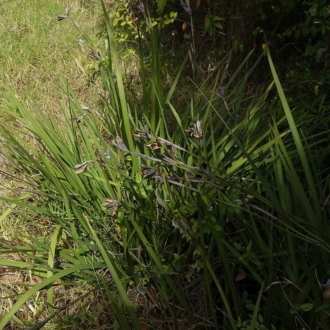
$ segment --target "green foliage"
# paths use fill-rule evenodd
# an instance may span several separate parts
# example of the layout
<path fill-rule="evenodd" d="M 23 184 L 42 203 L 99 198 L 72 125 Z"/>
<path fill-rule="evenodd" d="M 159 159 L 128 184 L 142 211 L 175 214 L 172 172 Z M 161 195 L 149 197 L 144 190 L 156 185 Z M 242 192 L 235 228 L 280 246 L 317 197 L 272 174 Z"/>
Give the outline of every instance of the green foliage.
<path fill-rule="evenodd" d="M 77 79 L 81 72 L 77 65 L 67 65 L 68 62 L 75 62 L 84 65 L 85 57 L 76 45 L 77 39 L 86 32 L 92 37 L 94 43 L 98 42 L 95 36 L 97 32 L 96 25 L 97 16 L 79 7 L 71 13 L 80 21 L 84 23 L 80 31 L 73 30 L 69 21 L 61 22 L 61 29 L 57 28 L 60 23 L 56 19 L 56 14 L 64 10 L 60 1 L 39 0 L 33 7 L 30 0 L 15 0 L 13 1 L 0 1 L 0 8 L 2 19 L 2 23 L 0 27 L 1 42 L 0 55 L 2 62 L 0 69 L 0 80 L 7 83 L 20 94 L 23 98 L 28 96 L 38 100 L 42 100 L 44 108 L 52 108 L 57 115 L 58 92 L 60 93 L 58 74 L 64 74 L 69 77 L 75 77 L 72 82 L 72 89 L 81 90 L 85 87 L 85 78 Z M 1 113 L 1 120 L 6 120 Z"/>
<path fill-rule="evenodd" d="M 114 327 L 142 329 L 141 323 L 162 319 L 168 327 L 191 326 L 208 329 L 258 328 L 262 329 L 311 327 L 327 328 L 328 305 L 324 302 L 319 283 L 329 278 L 329 181 L 321 175 L 327 167 L 321 162 L 329 156 L 330 150 L 325 143 L 330 135 L 328 130 L 318 133 L 294 118 L 276 71 L 268 47 L 264 50 L 274 80 L 266 88 L 247 95 L 248 83 L 261 60 L 266 59 L 261 53 L 250 67 L 254 54 L 252 50 L 223 85 L 220 77 L 227 72 L 226 64 L 211 72 L 205 81 L 184 97 L 191 99 L 189 106 L 183 110 L 175 107 L 173 99 L 180 90 L 181 77 L 189 54 L 179 68 L 170 88 L 166 89 L 162 77 L 162 59 L 159 50 L 159 24 L 150 24 L 144 37 L 150 45 L 149 54 L 151 61 L 145 61 L 140 35 L 141 102 L 130 102 L 127 96 L 116 47 L 116 40 L 107 11 L 103 5 L 107 43 L 107 55 L 99 60 L 100 72 L 105 88 L 102 113 L 82 106 L 70 89 L 66 89 L 65 126 L 60 126 L 53 116 L 33 105 L 33 112 L 8 89 L 3 92 L 7 116 L 14 118 L 36 142 L 37 146 L 20 136 L 9 132 L 3 124 L 0 129 L 5 145 L 5 157 L 17 181 L 23 178 L 27 187 L 19 199 L 1 198 L 6 201 L 48 217 L 54 226 L 48 242 L 33 240 L 33 247 L 11 247 L 2 242 L 2 253 L 23 253 L 31 259 L 31 263 L 0 260 L 0 264 L 27 270 L 45 279 L 22 295 L 0 322 L 2 330 L 25 301 L 42 289 L 47 290 L 49 304 L 53 301 L 53 283 L 59 280 L 72 283 L 87 282 L 104 291 L 114 314 Z M 140 306 L 128 294 L 134 289 L 153 303 L 153 313 L 147 321 Z M 280 102 L 272 102 L 270 95 L 275 86 Z M 159 8 L 165 8 L 164 2 L 159 2 Z M 293 305 L 295 313 L 287 313 Z M 174 122 L 169 125 L 170 115 Z"/>
<path fill-rule="evenodd" d="M 329 83 L 329 71 L 326 64 L 328 56 L 329 22 L 328 18 L 330 9 L 325 0 L 316 0 L 309 2 L 301 0 L 275 0 L 242 2 L 238 1 L 167 1 L 148 1 L 138 2 L 130 0 L 124 0 L 117 3 L 117 9 L 114 13 L 115 39 L 119 41 L 128 41 L 131 53 L 133 48 L 131 42 L 136 39 L 142 30 L 141 37 L 145 40 L 148 29 L 149 19 L 151 25 L 158 26 L 159 40 L 163 46 L 159 50 L 165 59 L 163 70 L 171 70 L 176 67 L 176 63 L 182 61 L 189 50 L 192 71 L 201 75 L 201 81 L 205 78 L 203 73 L 210 70 L 217 61 L 221 60 L 233 49 L 231 61 L 233 71 L 253 45 L 260 55 L 266 37 L 272 49 L 275 62 L 282 65 L 281 74 L 287 74 L 293 71 L 286 84 L 286 89 L 290 88 L 293 93 L 301 75 L 305 77 L 310 87 L 305 84 L 299 87 L 302 94 L 312 90 L 327 90 Z"/>
<path fill-rule="evenodd" d="M 134 21 L 134 16 L 133 18 L 129 6 L 129 1 L 123 1 L 117 3 L 115 11 L 110 13 L 110 17 L 112 21 L 112 24 L 115 30 L 115 38 L 116 42 L 121 42 L 129 40 L 133 40 L 138 38 L 138 35 Z M 116 29 L 117 26 L 120 26 L 120 28 Z"/>
<path fill-rule="evenodd" d="M 208 16 L 206 16 L 204 22 L 204 33 L 209 35 L 212 36 L 213 36 L 217 28 L 218 29 L 222 29 L 223 27 L 220 22 L 223 20 L 223 19 L 218 16 L 212 16 L 211 18 Z"/>

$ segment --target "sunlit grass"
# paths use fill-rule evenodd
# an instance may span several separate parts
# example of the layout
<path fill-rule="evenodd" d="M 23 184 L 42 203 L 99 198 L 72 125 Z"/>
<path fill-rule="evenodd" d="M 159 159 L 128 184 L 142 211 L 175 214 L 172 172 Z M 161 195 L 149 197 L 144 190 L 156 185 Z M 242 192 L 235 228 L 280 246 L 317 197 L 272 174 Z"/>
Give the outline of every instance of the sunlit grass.
<path fill-rule="evenodd" d="M 14 0 L 12 1 L 1 1 L 0 8 L 1 21 L 0 26 L 1 45 L 0 50 L 0 90 L 6 85 L 11 87 L 22 100 L 29 100 L 29 105 L 38 104 L 44 113 L 56 117 L 60 126 L 66 121 L 62 108 L 66 102 L 60 84 L 64 78 L 73 90 L 82 104 L 92 104 L 97 107 L 98 96 L 94 86 L 88 84 L 87 74 L 85 70 L 87 66 L 93 64 L 93 60 L 88 57 L 88 50 L 79 45 L 78 40 L 85 34 L 97 43 L 95 36 L 100 24 L 100 3 L 77 0 Z M 23 212 L 20 206 L 15 203 L 0 202 L 0 233 L 2 242 L 13 247 L 18 245 L 27 247 L 33 245 L 32 239 L 47 242 L 50 238 L 55 227 L 49 221 L 47 215 L 39 215 L 35 212 Z M 0 270 L 1 289 L 0 320 L 5 313 L 9 312 L 16 301 L 15 295 L 23 293 L 41 281 L 41 278 L 28 272 L 19 272 L 5 267 Z M 39 294 L 29 299 L 29 301 L 13 318 L 16 328 L 26 327 L 21 323 L 34 324 L 48 317 L 47 294 Z M 21 175 L 21 181 L 13 180 L 10 165 L 0 158 L 0 169 L 5 170 L 7 174 L 2 173 L 0 177 L 2 183 L 0 189 L 1 195 L 10 196 L 19 201 L 28 198 L 35 201 L 38 197 L 22 193 L 26 186 L 26 173 Z M 53 304 L 66 305 L 90 290 L 86 283 L 86 287 L 67 287 L 60 285 L 54 289 Z M 0 117 L 9 131 L 17 130 L 31 146 L 36 146 L 34 139 L 17 121 L 10 119 L 2 110 L 6 103 L 0 99 Z M 97 322 L 98 315 L 93 312 L 98 304 L 102 305 L 102 299 L 94 299 L 92 305 L 85 303 L 85 319 L 90 312 L 94 318 L 89 318 L 89 323 Z M 71 20 L 57 21 L 57 15 L 63 15 L 65 6 L 70 7 L 70 16 L 80 28 L 76 29 Z M 0 256 L 14 262 L 31 262 L 29 258 L 8 253 Z M 68 318 L 65 322 L 73 326 L 79 321 Z M 68 310 L 61 311 L 60 317 L 64 318 L 69 309 L 76 308 L 71 306 Z M 3 140 L 1 140 L 0 153 L 3 152 Z"/>
<path fill-rule="evenodd" d="M 96 103 L 97 95 L 93 90 L 93 86 L 89 86 L 84 69 L 93 62 L 88 56 L 88 52 L 78 44 L 78 39 L 82 37 L 81 32 L 73 26 L 72 22 L 68 20 L 57 22 L 57 15 L 63 14 L 66 6 L 70 6 L 70 14 L 81 27 L 81 31 L 91 37 L 95 36 L 99 23 L 100 7 L 90 2 L 85 1 L 85 7 L 83 1 L 75 0 L 64 1 L 60 0 L 46 1 L 15 0 L 2 2 L 0 6 L 1 19 L 0 26 L 1 45 L 0 50 L 1 61 L 0 66 L 0 80 L 2 84 L 9 85 L 23 100 L 28 98 L 41 107 L 45 113 L 53 115 L 61 121 L 65 119 L 61 109 L 63 100 L 60 82 L 63 76 L 79 98 L 82 104 Z M 2 180 L 1 191 L 13 187 L 9 176 Z M 1 121 L 6 121 L 7 128 L 16 124 L 0 112 Z M 1 99 L 0 104 L 4 104 Z"/>
<path fill-rule="evenodd" d="M 69 20 L 57 22 L 57 15 L 63 15 L 65 6 L 70 6 L 70 15 L 76 20 L 82 31 L 91 37 L 95 36 L 99 17 L 99 11 L 95 5 L 82 6 L 78 0 L 71 0 L 67 1 L 59 0 L 50 1 L 46 0 L 35 1 L 25 0 L 15 0 L 2 3 L 0 9 L 2 19 L 0 25 L 1 45 L 0 54 L 1 58 L 0 73 L 1 80 L 9 85 L 23 98 L 28 96 L 41 105 L 45 110 L 54 113 L 59 112 L 60 92 L 59 83 L 61 75 L 66 77 L 71 87 L 83 102 L 90 101 L 94 94 L 87 85 L 86 77 L 83 68 L 92 61 L 78 44 L 77 40 L 82 37 L 81 33 L 75 28 Z"/>

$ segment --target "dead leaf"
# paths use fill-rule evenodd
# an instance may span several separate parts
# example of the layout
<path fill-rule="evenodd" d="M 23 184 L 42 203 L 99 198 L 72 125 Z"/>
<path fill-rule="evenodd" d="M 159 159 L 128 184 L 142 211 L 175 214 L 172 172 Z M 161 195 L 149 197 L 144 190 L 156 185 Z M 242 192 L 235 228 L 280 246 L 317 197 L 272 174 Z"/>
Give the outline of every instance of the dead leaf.
<path fill-rule="evenodd" d="M 81 109 L 88 112 L 92 112 L 91 111 L 89 107 L 85 105 L 83 105 L 82 104 Z"/>
<path fill-rule="evenodd" d="M 203 121 L 196 121 L 196 124 L 194 126 L 195 130 L 194 133 L 194 137 L 199 138 L 201 138 L 203 134 L 201 126 L 202 122 Z"/>
<path fill-rule="evenodd" d="M 84 118 L 87 114 L 86 114 L 79 116 L 75 118 L 74 118 L 77 123 L 80 123 Z"/>
<path fill-rule="evenodd" d="M 118 136 L 117 135 L 116 142 L 112 141 L 111 143 L 115 146 L 121 150 L 125 152 L 129 152 L 129 151 L 122 139 Z"/>
<path fill-rule="evenodd" d="M 91 160 L 84 162 L 85 163 L 75 165 L 74 168 L 75 168 L 75 172 L 76 174 L 80 174 L 84 173 L 88 166 L 91 161 L 92 163 L 92 160 Z"/>
<path fill-rule="evenodd" d="M 133 136 L 140 138 L 142 138 L 149 139 L 153 137 L 153 136 L 146 132 L 144 132 L 140 130 L 136 129 L 138 130 L 133 131 Z"/>
<path fill-rule="evenodd" d="M 183 151 L 187 151 L 184 148 L 178 145 L 174 144 L 171 142 L 160 137 L 157 137 L 157 140 L 162 143 L 166 145 L 165 146 L 169 149 L 169 148 L 173 148 L 173 147 Z"/>
<path fill-rule="evenodd" d="M 235 281 L 238 282 L 242 280 L 246 277 L 246 273 L 243 271 L 242 271 L 236 276 Z"/>
<path fill-rule="evenodd" d="M 147 290 L 147 292 L 152 300 L 154 304 L 155 302 L 156 304 L 157 298 L 157 294 L 156 290 L 152 287 L 149 287 Z"/>
<path fill-rule="evenodd" d="M 115 207 L 120 205 L 120 202 L 116 200 L 108 199 L 109 198 L 105 199 L 105 202 L 101 205 L 108 208 L 110 208 Z"/>
<path fill-rule="evenodd" d="M 137 172 L 147 177 L 152 177 L 155 173 L 155 168 L 151 168 L 146 166 L 147 165 L 141 164 L 141 168 L 139 172 Z"/>
<path fill-rule="evenodd" d="M 110 209 L 110 215 L 113 216 L 117 213 L 120 202 L 116 200 L 109 199 L 105 199 L 105 201 L 102 205 L 102 206 Z"/>
<path fill-rule="evenodd" d="M 152 150 L 156 150 L 161 148 L 161 144 L 158 142 L 151 142 L 147 144 L 146 143 L 146 147 Z"/>
<path fill-rule="evenodd" d="M 139 323 L 141 330 L 148 330 L 151 328 L 147 326 L 148 325 L 142 324 L 140 321 Z"/>
<path fill-rule="evenodd" d="M 324 292 L 324 298 L 328 299 L 329 297 L 330 299 L 330 286 L 326 288 Z"/>
<path fill-rule="evenodd" d="M 57 21 L 61 21 L 67 18 L 69 16 L 59 15 L 57 17 Z"/>
<path fill-rule="evenodd" d="M 190 136 L 194 136 L 196 138 L 201 138 L 203 136 L 203 132 L 201 127 L 202 121 L 198 121 L 198 119 L 195 124 L 194 123 L 192 127 L 187 127 L 189 128 L 185 130 Z"/>
<path fill-rule="evenodd" d="M 137 251 L 137 256 L 138 260 L 140 260 L 142 249 L 141 245 L 139 244 Z"/>

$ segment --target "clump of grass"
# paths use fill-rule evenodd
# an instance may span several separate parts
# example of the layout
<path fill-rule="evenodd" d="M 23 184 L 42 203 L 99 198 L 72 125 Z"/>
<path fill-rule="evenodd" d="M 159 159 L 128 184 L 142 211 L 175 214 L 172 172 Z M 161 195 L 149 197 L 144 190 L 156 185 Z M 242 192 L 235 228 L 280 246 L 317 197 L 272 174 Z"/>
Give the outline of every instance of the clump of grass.
<path fill-rule="evenodd" d="M 51 224 L 49 235 L 42 240 L 34 240 L 30 247 L 2 245 L 5 253 L 24 254 L 27 261 L 22 263 L 1 260 L 2 265 L 20 268 L 44 279 L 23 294 L 6 314 L 0 324 L 0 329 L 12 321 L 18 309 L 41 290 L 47 290 L 49 321 L 58 316 L 54 307 L 55 284 L 74 285 L 87 282 L 97 290 L 103 289 L 103 297 L 111 305 L 114 328 L 141 329 L 160 323 L 160 327 L 220 329 L 241 328 L 295 328 L 298 320 L 300 326 L 312 328 L 316 324 L 326 329 L 329 303 L 323 300 L 322 283 L 326 283 L 330 247 L 328 241 L 328 182 L 317 176 L 319 149 L 327 135 L 310 135 L 302 128 L 298 131 L 272 62 L 269 49 L 266 53 L 274 79 L 264 91 L 250 98 L 245 98 L 248 81 L 259 60 L 243 74 L 239 75 L 251 56 L 251 52 L 230 78 L 224 89 L 219 90 L 220 69 L 209 77 L 197 95 L 188 95 L 192 104 L 179 114 L 172 102 L 185 62 L 180 66 L 168 92 L 163 86 L 159 63 L 157 30 L 150 28 L 151 75 L 146 75 L 142 54 L 140 59 L 141 71 L 142 107 L 128 101 L 110 22 L 103 5 L 107 34 L 107 54 L 99 59 L 100 72 L 108 97 L 104 98 L 104 112 L 83 108 L 72 90 L 65 89 L 68 108 L 62 110 L 66 118 L 60 126 L 56 118 L 46 116 L 37 106 L 32 114 L 9 88 L 3 93 L 7 103 L 6 114 L 23 125 L 38 143 L 38 149 L 2 126 L 0 130 L 6 149 L 5 157 L 18 179 L 23 175 L 29 188 L 20 199 L 1 197 L 5 201 L 47 216 Z M 282 103 L 265 103 L 274 84 Z M 167 111 L 175 118 L 175 131 L 167 123 Z M 91 50 L 91 45 L 85 40 L 84 45 Z M 137 299 L 140 291 L 143 299 Z"/>

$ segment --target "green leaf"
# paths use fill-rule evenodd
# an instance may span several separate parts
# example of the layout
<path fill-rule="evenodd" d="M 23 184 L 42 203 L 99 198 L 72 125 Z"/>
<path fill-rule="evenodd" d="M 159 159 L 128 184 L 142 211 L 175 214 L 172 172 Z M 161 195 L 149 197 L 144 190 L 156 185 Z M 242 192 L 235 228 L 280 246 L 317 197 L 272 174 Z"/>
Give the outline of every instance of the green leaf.
<path fill-rule="evenodd" d="M 248 304 L 247 303 L 246 308 L 251 311 L 255 311 L 256 306 L 253 304 Z"/>
<path fill-rule="evenodd" d="M 170 14 L 170 18 L 175 19 L 177 18 L 178 14 L 178 12 L 175 12 L 171 11 Z"/>
<path fill-rule="evenodd" d="M 157 6 L 159 11 L 163 11 L 167 0 L 158 0 Z"/>
<path fill-rule="evenodd" d="M 311 303 L 306 303 L 302 305 L 301 304 L 300 309 L 305 312 L 309 311 L 314 308 L 314 305 Z"/>
<path fill-rule="evenodd" d="M 257 327 L 258 322 L 257 321 L 258 311 L 260 310 L 260 306 L 261 300 L 264 284 L 265 283 L 263 283 L 260 289 L 257 301 L 255 306 L 253 315 L 251 321 L 251 329 L 256 329 Z"/>
<path fill-rule="evenodd" d="M 253 241 L 251 240 L 248 245 L 246 249 L 247 252 L 250 252 L 252 247 Z"/>
<path fill-rule="evenodd" d="M 323 56 L 323 53 L 321 52 L 316 52 L 316 57 L 315 55 L 316 63 L 319 63 L 321 60 Z"/>
<path fill-rule="evenodd" d="M 48 262 L 48 266 L 52 269 L 54 268 L 55 258 L 56 248 L 58 237 L 60 233 L 61 226 L 59 224 L 55 229 L 52 236 L 49 251 Z M 47 291 L 47 302 L 49 306 L 53 306 L 53 290 L 52 286 L 49 286 L 48 290 Z M 47 274 L 47 278 L 53 276 L 53 271 L 48 269 Z M 55 313 L 53 307 L 49 307 L 50 314 L 51 314 Z"/>
<path fill-rule="evenodd" d="M 209 17 L 210 16 L 206 16 L 204 20 L 204 33 L 207 34 L 211 34 L 210 29 L 211 31 L 211 21 Z"/>

